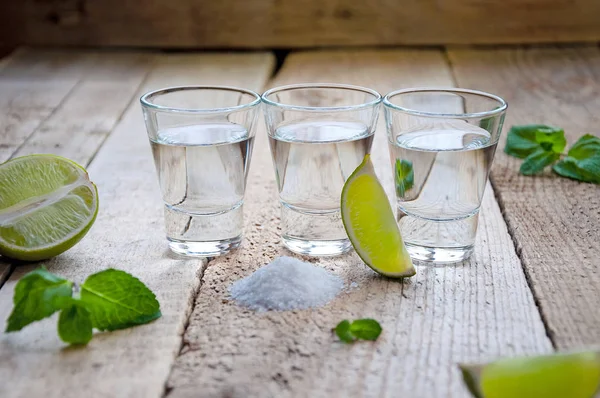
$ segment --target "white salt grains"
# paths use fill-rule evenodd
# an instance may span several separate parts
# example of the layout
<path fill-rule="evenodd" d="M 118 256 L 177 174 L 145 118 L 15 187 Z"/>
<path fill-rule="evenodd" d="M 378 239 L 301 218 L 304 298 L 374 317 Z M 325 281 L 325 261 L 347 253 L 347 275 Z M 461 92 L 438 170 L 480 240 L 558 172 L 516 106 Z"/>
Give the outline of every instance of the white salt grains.
<path fill-rule="evenodd" d="M 294 258 L 283 256 L 262 267 L 247 277 L 237 281 L 230 286 L 230 294 L 237 303 L 257 311 L 305 309 L 322 306 L 336 297 L 343 287 L 342 279 L 321 267 L 306 263 Z"/>

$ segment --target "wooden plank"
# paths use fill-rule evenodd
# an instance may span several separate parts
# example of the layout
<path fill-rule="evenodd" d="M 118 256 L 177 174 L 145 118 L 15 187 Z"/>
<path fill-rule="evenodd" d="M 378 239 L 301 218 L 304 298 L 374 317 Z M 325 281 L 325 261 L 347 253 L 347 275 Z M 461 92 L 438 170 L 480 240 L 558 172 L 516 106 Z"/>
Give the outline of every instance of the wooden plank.
<path fill-rule="evenodd" d="M 3 67 L 0 71 L 0 163 L 8 160 L 18 148 L 61 103 L 75 86 L 84 70 L 89 64 L 91 54 L 79 52 L 47 51 L 34 51 L 26 49 L 19 49 L 6 60 Z"/>
<path fill-rule="evenodd" d="M 78 82 L 86 66 L 90 65 L 90 54 L 81 52 L 73 52 L 38 50 L 32 50 L 25 48 L 20 48 L 2 60 L 0 67 L 0 163 L 9 159 L 24 142 L 61 104 Z M 10 261 L 0 258 L 0 288 L 11 271 L 12 267 Z"/>
<path fill-rule="evenodd" d="M 561 178 L 549 171 L 535 177 L 520 176 L 518 172 L 521 160 L 509 157 L 501 151 L 506 141 L 502 137 L 492 173 L 492 180 L 507 222 L 552 340 L 558 348 L 569 348 L 598 343 L 600 332 L 600 274 L 598 270 L 598 254 L 600 250 L 600 216 L 599 207 L 600 187 Z M 545 123 L 563 127 L 571 145 L 584 133 L 599 135 L 600 118 L 597 111 L 600 107 L 600 49 L 595 46 L 570 48 L 503 49 L 499 50 L 452 49 L 449 53 L 459 85 L 490 91 L 502 96 L 508 101 L 509 107 L 506 125 L 533 123 Z"/>
<path fill-rule="evenodd" d="M 335 258 L 310 259 L 342 276 L 347 286 L 352 282 L 358 283 L 358 288 L 350 288 L 325 308 L 305 311 L 256 313 L 236 306 L 229 298 L 228 288 L 232 282 L 250 273 L 277 256 L 290 255 L 279 243 L 279 204 L 265 132 L 257 137 L 247 196 L 246 239 L 241 249 L 226 257 L 213 260 L 204 275 L 201 288 L 184 339 L 184 347 L 174 366 L 168 385 L 169 398 L 195 396 L 200 390 L 204 396 L 320 397 L 339 396 L 450 397 L 467 396 L 454 362 L 489 359 L 501 355 L 546 351 L 551 348 L 491 188 L 486 192 L 474 258 L 463 264 L 444 267 L 420 267 L 416 277 L 403 283 L 379 277 L 363 264 L 354 253 Z M 360 84 L 385 92 L 406 86 L 453 85 L 450 73 L 441 51 L 333 51 L 294 53 L 288 57 L 272 85 L 309 81 L 328 81 Z M 330 330 L 341 320 L 372 316 L 382 323 L 384 331 L 378 342 L 346 346 L 335 342 Z M 391 194 L 391 177 L 384 123 L 379 123 L 372 155 L 379 175 Z"/>
<path fill-rule="evenodd" d="M 149 53 L 130 53 L 106 52 L 93 55 L 94 63 L 87 68 L 84 74 L 60 106 L 36 130 L 12 156 L 21 156 L 36 153 L 51 153 L 67 157 L 86 166 L 106 138 L 138 90 L 152 57 Z"/>
<path fill-rule="evenodd" d="M 139 277 L 157 294 L 163 314 L 162 318 L 148 325 L 112 333 L 98 333 L 89 345 L 82 349 L 64 349 L 55 332 L 55 318 L 33 324 L 20 332 L 0 336 L 0 379 L 12 382 L 0 384 L 0 397 L 76 397 L 83 391 L 96 397 L 161 397 L 173 360 L 181 347 L 181 339 L 205 263 L 199 259 L 176 258 L 168 252 L 163 230 L 162 203 L 139 103 L 133 102 L 87 170 L 99 189 L 101 207 L 97 221 L 87 237 L 66 253 L 44 263 L 50 270 L 80 283 L 89 274 L 110 266 L 125 270 Z M 274 59 L 269 53 L 247 54 L 210 54 L 179 56 L 157 56 L 156 64 L 142 91 L 179 84 L 226 84 L 261 90 L 271 72 Z M 11 307 L 12 294 L 17 279 L 34 267 L 19 267 L 0 292 L 0 319 L 6 319 Z"/>
<path fill-rule="evenodd" d="M 308 0 L 286 1 L 258 0 L 245 1 L 227 0 L 214 2 L 193 0 L 178 1 L 177 8 L 166 2 L 135 0 L 105 0 L 101 2 L 88 0 L 45 1 L 25 0 L 17 2 L 4 2 L 1 15 L 7 20 L 1 25 L 6 40 L 21 44 L 51 45 L 124 46 L 214 48 L 257 48 L 274 47 L 289 48 L 348 45 L 414 45 L 516 43 L 593 41 L 600 40 L 600 24 L 596 23 L 600 11 L 600 3 L 594 0 L 533 0 L 525 2 L 521 0 L 465 1 L 458 0 L 390 1 L 383 0 L 365 1 Z"/>
<path fill-rule="evenodd" d="M 6 118 L 0 120 L 0 163 L 12 157 L 36 153 L 51 153 L 67 157 L 83 165 L 87 165 L 128 105 L 148 71 L 149 54 L 139 53 L 68 51 L 53 51 L 22 49 L 6 62 L 7 67 L 0 71 L 0 88 L 6 89 L 1 91 L 0 98 Z M 0 288 L 10 271 L 10 260 L 0 259 Z"/>

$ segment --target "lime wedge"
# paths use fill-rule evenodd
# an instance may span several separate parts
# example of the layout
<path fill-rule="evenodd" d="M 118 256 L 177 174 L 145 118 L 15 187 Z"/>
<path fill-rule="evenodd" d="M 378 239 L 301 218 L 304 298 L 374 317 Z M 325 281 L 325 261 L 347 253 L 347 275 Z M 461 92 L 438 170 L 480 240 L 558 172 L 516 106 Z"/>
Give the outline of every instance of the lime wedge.
<path fill-rule="evenodd" d="M 378 273 L 390 277 L 409 277 L 415 275 L 415 269 L 403 241 L 391 207 L 385 192 L 376 176 L 369 154 L 367 154 L 362 162 L 347 180 L 343 188 L 341 198 L 341 211 L 343 223 L 349 238 L 357 253 L 366 264 Z"/>
<path fill-rule="evenodd" d="M 464 381 L 472 395 L 477 398 L 531 398 L 535 397 L 552 398 L 592 398 L 600 389 L 600 350 L 574 353 L 561 353 L 542 356 L 504 359 L 487 364 L 479 365 L 459 365 L 462 371 Z"/>
<path fill-rule="evenodd" d="M 98 198 L 96 186 L 89 180 L 86 170 L 71 160 L 52 155 L 31 155 L 13 159 L 0 165 L 0 255 L 16 259 L 30 261 L 46 259 L 57 255 L 72 247 L 88 232 L 96 217 L 98 209 Z"/>

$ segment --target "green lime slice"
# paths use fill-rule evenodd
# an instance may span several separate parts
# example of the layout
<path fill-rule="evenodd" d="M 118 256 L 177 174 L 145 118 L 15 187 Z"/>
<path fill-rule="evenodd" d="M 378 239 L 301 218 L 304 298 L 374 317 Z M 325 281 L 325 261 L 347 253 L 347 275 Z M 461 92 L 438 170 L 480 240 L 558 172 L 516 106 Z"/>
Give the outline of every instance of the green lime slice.
<path fill-rule="evenodd" d="M 391 207 L 385 192 L 376 176 L 369 154 L 367 154 L 362 162 L 347 180 L 343 188 L 341 198 L 341 211 L 343 223 L 349 238 L 357 253 L 366 264 L 378 273 L 390 277 L 409 277 L 415 275 L 415 269 L 403 241 Z"/>
<path fill-rule="evenodd" d="M 72 161 L 58 156 L 50 155 L 31 155 L 13 159 L 0 165 L 0 255 L 20 260 L 35 261 L 49 258 L 57 255 L 72 247 L 88 232 L 96 217 L 98 209 L 98 198 L 96 186 L 90 181 L 85 169 Z"/>
<path fill-rule="evenodd" d="M 531 398 L 535 397 L 546 398 L 592 398 L 600 389 L 600 351 L 587 351 L 574 353 L 562 353 L 531 357 L 524 357 L 504 359 L 487 364 L 479 365 L 459 365 L 462 371 L 464 381 L 472 395 L 477 398 Z"/>

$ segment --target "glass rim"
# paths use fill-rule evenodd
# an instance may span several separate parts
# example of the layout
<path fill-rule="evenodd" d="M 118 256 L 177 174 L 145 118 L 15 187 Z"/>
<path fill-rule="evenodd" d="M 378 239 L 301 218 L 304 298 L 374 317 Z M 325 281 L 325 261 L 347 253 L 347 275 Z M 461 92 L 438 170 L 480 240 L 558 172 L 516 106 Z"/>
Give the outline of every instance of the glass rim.
<path fill-rule="evenodd" d="M 264 92 L 261 97 L 262 101 L 267 105 L 289 110 L 315 112 L 328 112 L 356 110 L 375 106 L 381 103 L 383 96 L 375 90 L 366 87 L 347 84 L 329 83 L 300 83 L 274 87 Z M 352 105 L 336 106 L 307 106 L 288 104 L 271 100 L 267 98 L 270 95 L 278 92 L 290 90 L 307 89 L 343 89 L 353 91 L 358 91 L 372 95 L 376 98 L 370 101 Z"/>
<path fill-rule="evenodd" d="M 444 118 L 479 118 L 495 116 L 503 114 L 507 110 L 508 106 L 507 102 L 502 98 L 496 95 L 482 91 L 470 89 L 447 87 L 419 87 L 415 88 L 409 88 L 392 91 L 384 96 L 383 103 L 385 107 L 412 115 L 417 116 Z M 488 111 L 467 113 L 457 113 L 427 112 L 400 106 L 395 104 L 389 100 L 393 97 L 399 95 L 415 93 L 426 93 L 426 92 L 449 93 L 456 93 L 469 94 L 487 98 L 497 102 L 501 105 L 494 109 Z"/>
<path fill-rule="evenodd" d="M 210 85 L 188 85 L 184 86 L 177 86 L 167 87 L 151 91 L 144 94 L 140 97 L 140 101 L 143 107 L 149 108 L 157 111 L 177 113 L 196 114 L 229 113 L 253 107 L 261 103 L 261 96 L 257 93 L 251 90 L 232 86 Z M 187 91 L 189 90 L 214 90 L 229 91 L 247 94 L 254 97 L 254 101 L 238 105 L 227 107 L 203 108 L 189 108 L 159 105 L 150 101 L 151 99 L 158 96 L 181 91 Z"/>

